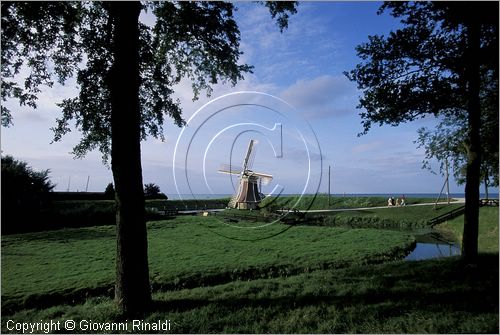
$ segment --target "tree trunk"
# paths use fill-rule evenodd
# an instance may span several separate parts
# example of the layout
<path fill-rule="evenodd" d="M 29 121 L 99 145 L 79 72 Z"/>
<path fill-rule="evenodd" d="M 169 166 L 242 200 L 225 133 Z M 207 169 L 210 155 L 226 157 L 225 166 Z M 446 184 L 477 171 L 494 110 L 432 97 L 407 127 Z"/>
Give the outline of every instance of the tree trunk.
<path fill-rule="evenodd" d="M 469 262 L 475 262 L 478 252 L 478 239 L 480 184 L 480 167 L 481 163 L 480 144 L 480 127 L 481 119 L 480 115 L 479 84 L 480 77 L 479 72 L 480 36 L 480 25 L 472 20 L 467 26 L 468 48 L 466 58 L 467 59 L 465 73 L 468 86 L 468 121 L 469 129 L 468 133 L 469 147 L 467 162 L 465 194 L 466 200 L 465 208 L 462 253 L 463 258 Z"/>
<path fill-rule="evenodd" d="M 485 175 L 484 179 L 485 195 L 486 199 L 489 199 L 489 191 L 488 193 L 489 180 L 488 175 Z"/>
<path fill-rule="evenodd" d="M 124 313 L 128 315 L 136 315 L 145 311 L 151 301 L 147 248 L 147 232 L 145 220 L 145 207 L 142 177 L 140 142 L 140 116 L 139 93 L 140 80 L 139 65 L 139 31 L 138 20 L 141 9 L 140 2 L 108 2 L 109 13 L 114 25 L 112 46 L 114 61 L 110 75 L 111 117 L 112 144 L 111 161 L 115 187 L 116 211 L 116 231 L 117 243 L 116 266 L 115 301 Z"/>

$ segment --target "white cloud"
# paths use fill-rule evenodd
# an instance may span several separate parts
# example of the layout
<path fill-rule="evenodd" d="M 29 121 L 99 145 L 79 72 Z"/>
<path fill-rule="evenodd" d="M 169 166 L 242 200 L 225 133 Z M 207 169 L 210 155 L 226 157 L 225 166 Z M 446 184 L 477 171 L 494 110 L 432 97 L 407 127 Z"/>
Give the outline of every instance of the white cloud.
<path fill-rule="evenodd" d="M 255 73 L 265 81 L 273 81 L 280 80 L 283 76 L 295 78 L 318 75 L 324 72 L 323 64 L 330 61 L 338 54 L 339 44 L 338 34 L 329 29 L 331 19 L 326 16 L 318 16 L 313 4 L 301 3 L 297 14 L 290 16 L 288 28 L 281 33 L 276 23 L 271 17 L 267 7 L 251 4 L 239 4 L 240 9 L 237 15 L 237 19 L 241 32 L 242 40 L 245 41 L 243 50 L 248 53 L 245 59 L 249 64 L 255 65 Z"/>
<path fill-rule="evenodd" d="M 354 86 L 343 76 L 324 75 L 310 80 L 301 79 L 281 92 L 280 96 L 285 100 L 303 112 L 306 117 L 311 119 L 345 115 L 353 112 L 352 102 L 355 97 L 356 92 Z"/>
<path fill-rule="evenodd" d="M 38 94 L 35 102 L 38 108 L 34 109 L 25 105 L 20 107 L 18 99 L 12 98 L 1 104 L 10 109 L 13 119 L 14 125 L 17 121 L 15 120 L 40 123 L 45 121 L 55 123 L 55 118 L 60 116 L 61 108 L 56 105 L 65 99 L 74 97 L 78 94 L 77 85 L 74 79 L 69 79 L 65 85 L 61 85 L 56 82 L 53 87 L 41 86 L 42 93 Z M 20 86 L 22 87 L 25 85 L 19 80 Z M 22 73 L 17 77 L 20 78 L 24 78 Z"/>
<path fill-rule="evenodd" d="M 287 149 L 285 156 L 286 159 L 297 164 L 297 161 L 304 160 L 303 164 L 304 163 L 308 160 L 308 152 L 304 149 L 299 149 L 293 148 L 288 150 Z M 321 161 L 326 159 L 326 157 L 318 152 L 310 151 L 309 154 L 309 159 L 314 162 L 321 162 Z"/>
<path fill-rule="evenodd" d="M 373 141 L 373 142 L 361 144 L 356 146 L 352 148 L 352 152 L 355 153 L 363 153 L 368 152 L 379 149 L 380 148 L 384 146 L 384 142 L 382 141 Z"/>

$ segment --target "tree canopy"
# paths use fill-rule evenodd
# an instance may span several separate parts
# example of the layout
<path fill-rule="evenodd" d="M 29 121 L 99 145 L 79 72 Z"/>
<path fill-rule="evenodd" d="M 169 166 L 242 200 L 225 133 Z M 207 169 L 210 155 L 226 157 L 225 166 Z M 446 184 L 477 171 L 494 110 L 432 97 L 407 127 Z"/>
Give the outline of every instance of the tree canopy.
<path fill-rule="evenodd" d="M 498 4 L 492 3 L 469 4 L 438 2 L 387 2 L 378 10 L 379 15 L 388 9 L 391 15 L 401 20 L 403 27 L 395 31 L 391 31 L 387 36 L 382 35 L 368 36 L 369 41 L 358 46 L 355 50 L 362 61 L 351 71 L 344 73 L 350 80 L 356 82 L 363 93 L 358 108 L 364 109 L 361 114 L 365 134 L 375 124 L 382 124 L 394 125 L 430 115 L 439 115 L 444 118 L 465 115 L 467 108 L 467 84 L 465 77 L 467 58 L 467 35 L 465 31 L 466 17 L 481 21 L 481 53 L 474 56 L 480 58 L 482 65 L 481 70 L 483 94 L 493 94 L 498 88 Z"/>
<path fill-rule="evenodd" d="M 99 149 L 106 161 L 111 151 L 111 128 L 110 75 L 113 64 L 113 56 L 110 46 L 113 39 L 113 16 L 109 14 L 110 2 L 2 2 L 2 101 L 16 97 L 22 105 L 37 107 L 37 97 L 42 85 L 51 87 L 55 81 L 65 83 L 70 77 L 75 76 L 79 91 L 79 96 L 59 102 L 62 114 L 54 128 L 54 140 L 58 141 L 75 126 L 83 134 L 79 144 L 74 147 L 75 157 L 82 157 L 90 150 Z M 162 2 L 141 2 L 141 10 L 152 14 L 157 19 L 152 27 L 139 22 L 140 93 L 141 139 L 145 139 L 149 135 L 163 140 L 163 125 L 167 116 L 180 126 L 184 124 L 180 102 L 175 96 L 173 87 L 184 78 L 190 80 L 193 91 L 193 99 L 197 99 L 201 91 L 211 92 L 211 86 L 220 82 L 228 82 L 234 85 L 239 80 L 243 79 L 243 74 L 251 72 L 252 66 L 239 63 L 240 32 L 233 16 L 236 6 L 228 2 Z M 296 12 L 296 2 L 264 2 L 281 30 L 287 27 L 289 15 Z M 11 111 L 2 105 L 2 126 L 12 125 Z M 24 66 L 32 70 L 22 83 L 16 80 Z"/>
<path fill-rule="evenodd" d="M 146 199 L 168 199 L 168 198 L 165 194 L 161 192 L 160 187 L 154 183 L 148 183 L 144 185 L 144 195 Z"/>
<path fill-rule="evenodd" d="M 108 183 L 104 191 L 104 196 L 108 199 L 114 199 L 115 197 L 115 191 L 113 183 Z"/>
<path fill-rule="evenodd" d="M 12 155 L 6 155 L 1 157 L 2 179 L 2 191 L 8 199 L 9 194 L 3 192 L 8 192 L 12 190 L 17 190 L 14 192 L 21 194 L 25 193 L 42 194 L 51 192 L 55 186 L 49 179 L 50 170 L 49 169 L 37 171 L 30 167 L 27 162 L 15 159 Z"/>
<path fill-rule="evenodd" d="M 477 255 L 477 245 L 479 210 L 479 185 L 482 168 L 484 173 L 498 162 L 490 164 L 498 155 L 498 116 L 491 117 L 493 110 L 498 112 L 498 2 L 385 2 L 379 10 L 379 14 L 389 9 L 391 15 L 400 19 L 402 27 L 384 36 L 369 36 L 369 41 L 358 46 L 356 50 L 362 61 L 352 71 L 344 73 L 349 79 L 356 82 L 362 93 L 358 107 L 362 109 L 361 116 L 364 133 L 368 132 L 373 124 L 388 124 L 393 126 L 430 115 L 439 116 L 443 121 L 435 131 L 421 130 L 419 142 L 427 148 L 427 158 L 451 159 L 457 171 L 465 170 L 465 194 L 466 198 L 462 254 L 467 260 L 474 260 Z"/>
<path fill-rule="evenodd" d="M 438 172 L 431 166 L 432 159 L 436 159 L 439 163 L 438 171 L 443 175 L 445 174 L 446 165 L 449 165 L 452 169 L 455 180 L 460 185 L 466 183 L 467 145 L 467 121 L 464 115 L 443 118 L 434 129 L 427 127 L 418 128 L 418 137 L 415 143 L 417 143 L 419 148 L 425 148 L 425 158 L 423 162 L 423 167 L 433 172 Z M 485 187 L 498 186 L 498 164 L 499 160 L 498 151 L 499 136 L 498 129 L 498 111 L 491 108 L 484 108 L 482 116 L 482 126 L 481 133 L 482 143 L 481 148 L 482 154 L 481 175 L 481 179 L 486 182 Z"/>

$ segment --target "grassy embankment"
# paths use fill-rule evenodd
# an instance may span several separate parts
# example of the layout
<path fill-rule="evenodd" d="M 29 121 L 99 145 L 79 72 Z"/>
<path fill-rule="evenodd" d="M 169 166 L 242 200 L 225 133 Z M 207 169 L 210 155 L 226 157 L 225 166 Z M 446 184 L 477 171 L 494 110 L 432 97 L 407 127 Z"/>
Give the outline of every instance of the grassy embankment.
<path fill-rule="evenodd" d="M 478 246 L 479 252 L 486 253 L 498 253 L 499 243 L 499 207 L 482 207 L 480 210 L 480 220 L 479 229 Z M 463 215 L 454 219 L 444 223 L 438 226 L 439 229 L 450 231 L 457 236 L 458 240 L 461 241 L 463 233 Z"/>
<path fill-rule="evenodd" d="M 274 238 L 252 242 L 229 240 L 213 234 L 213 230 L 236 229 L 221 226 L 212 218 L 205 218 L 207 225 L 192 225 L 203 218 L 181 218 L 149 224 L 151 274 L 155 290 L 153 311 L 144 318 L 149 321 L 169 319 L 172 323 L 172 332 L 181 333 L 185 332 L 308 333 L 498 333 L 498 209 L 481 208 L 481 219 L 480 232 L 480 248 L 497 254 L 482 255 L 475 267 L 465 264 L 457 258 L 416 262 L 393 262 L 375 265 L 365 264 L 383 254 L 385 246 L 390 250 L 407 244 L 412 239 L 400 232 L 324 227 L 295 227 Z M 4 245 L 6 237 L 2 237 L 2 303 L 13 310 L 3 309 L 3 320 L 14 319 L 20 321 L 91 319 L 96 322 L 109 322 L 122 320 L 109 297 L 91 297 L 83 304 L 55 302 L 53 307 L 25 308 L 20 305 L 21 300 L 31 294 L 47 297 L 54 286 L 54 293 L 70 293 L 79 287 L 97 283 L 102 279 L 105 285 L 113 280 L 113 227 L 96 227 L 35 234 L 13 235 L 10 244 Z M 43 266 L 54 265 L 55 278 L 40 277 Z M 398 207 L 361 215 L 409 215 L 397 213 Z M 182 287 L 181 283 L 191 282 L 194 287 L 203 281 L 214 286 L 169 290 Z M 231 282 L 217 286 L 216 276 L 223 272 Z M 95 271 L 84 278 L 85 265 L 90 260 Z M 461 217 L 447 223 L 459 231 Z M 240 229 L 245 236 L 258 233 L 250 229 Z M 328 270 L 322 270 L 321 262 L 333 262 Z M 75 261 L 79 258 L 80 264 L 61 263 L 66 259 Z M 417 208 L 423 210 L 429 207 L 415 207 L 414 219 L 419 218 Z M 281 225 L 273 225 L 264 229 L 282 229 Z M 52 252 L 62 247 L 60 255 Z M 352 266 L 343 268 L 344 260 Z M 79 267 L 83 267 L 79 273 L 72 272 Z M 68 290 L 61 289 L 61 285 L 67 285 Z M 2 332 L 7 331 L 2 321 Z"/>
<path fill-rule="evenodd" d="M 323 220 L 318 221 L 323 225 L 336 226 L 365 227 L 377 227 L 422 228 L 429 227 L 429 221 L 433 218 L 449 212 L 464 205 L 462 204 L 452 204 L 448 205 L 438 205 L 435 209 L 433 205 L 425 206 L 412 206 L 396 207 L 367 210 L 345 211 L 338 212 L 322 213 Z"/>
<path fill-rule="evenodd" d="M 98 225 L 110 225 L 115 223 L 114 200 L 58 200 L 53 202 L 50 208 L 39 214 L 39 222 L 27 222 L 23 223 L 9 222 L 4 222 L 3 233 L 23 233 L 33 231 L 40 231 L 52 229 L 87 227 Z M 322 195 L 315 197 L 306 195 L 298 202 L 297 209 L 305 209 L 310 207 L 314 209 L 337 208 L 350 208 L 382 206 L 386 206 L 386 199 L 381 197 L 332 197 L 328 206 L 328 196 Z M 157 220 L 161 218 L 161 212 L 157 212 L 157 209 L 165 210 L 191 210 L 224 208 L 229 201 L 228 197 L 219 199 L 179 200 L 146 200 L 147 220 Z M 291 207 L 299 198 L 295 196 L 288 196 L 279 198 L 263 211 L 266 215 L 267 219 L 273 217 L 276 208 Z M 410 204 L 426 202 L 432 202 L 432 199 L 420 199 L 406 199 Z M 262 220 L 262 216 L 257 210 L 252 213 L 247 212 L 253 219 Z M 308 206 L 314 199 L 313 206 Z M 268 199 L 264 203 L 268 202 L 272 199 Z"/>
<path fill-rule="evenodd" d="M 334 210 L 349 209 L 345 211 L 318 212 L 312 212 L 305 214 L 305 219 L 299 223 L 312 225 L 368 228 L 420 228 L 429 227 L 429 220 L 464 205 L 457 203 L 448 205 L 442 201 L 436 208 L 432 205 L 426 206 L 411 206 L 421 204 L 434 203 L 436 199 L 418 198 L 407 199 L 407 206 L 387 207 L 387 199 L 380 197 L 332 197 L 328 206 L 328 196 L 320 195 L 316 197 L 305 196 L 300 199 L 296 196 L 277 198 L 279 199 L 268 198 L 263 203 L 263 211 L 244 212 L 236 210 L 225 211 L 217 216 L 235 219 L 240 218 L 246 220 L 253 219 L 258 221 L 262 219 L 269 221 L 279 219 L 281 215 L 275 214 L 276 210 L 290 208 L 295 205 L 294 209 L 303 210 L 330 209 Z M 296 218 L 298 214 L 290 213 L 283 219 Z M 357 208 L 372 208 L 374 209 L 351 210 Z M 373 208 L 373 207 L 383 207 L 385 208 Z"/>
<path fill-rule="evenodd" d="M 331 196 L 329 201 L 328 195 L 324 194 L 319 194 L 315 196 L 311 195 L 296 196 L 268 197 L 261 202 L 261 207 L 272 207 L 277 209 L 284 208 L 294 208 L 300 210 L 310 209 L 311 210 L 334 209 L 362 208 L 367 207 L 380 207 L 387 206 L 387 198 L 379 196 Z M 426 198 L 411 198 L 406 197 L 406 204 L 409 205 L 427 203 L 434 203 L 436 199 Z M 446 200 L 441 199 L 440 202 L 444 202 Z"/>

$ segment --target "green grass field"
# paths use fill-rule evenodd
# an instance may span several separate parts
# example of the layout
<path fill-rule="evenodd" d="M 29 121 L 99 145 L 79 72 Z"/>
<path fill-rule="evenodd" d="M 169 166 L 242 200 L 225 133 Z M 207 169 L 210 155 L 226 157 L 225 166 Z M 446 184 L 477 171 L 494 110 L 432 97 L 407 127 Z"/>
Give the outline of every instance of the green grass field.
<path fill-rule="evenodd" d="M 499 217 L 499 207 L 482 207 L 480 210 L 480 218 L 479 231 L 478 246 L 479 252 L 488 253 L 498 253 L 499 243 L 499 227 L 498 223 Z M 461 242 L 463 231 L 463 215 L 440 225 L 439 228 L 453 232 Z"/>
<path fill-rule="evenodd" d="M 498 333 L 498 265 L 498 255 L 481 255 L 477 266 L 472 267 L 462 263 L 459 258 L 414 262 L 394 262 L 375 265 L 354 266 L 332 270 L 320 270 L 309 273 L 286 277 L 231 282 L 226 284 L 173 291 L 156 291 L 153 296 L 154 302 L 153 309 L 143 320 L 150 322 L 169 319 L 172 324 L 171 333 L 492 333 Z M 10 319 L 37 322 L 44 320 L 64 321 L 68 319 L 101 322 L 124 322 L 112 300 L 106 297 L 88 298 L 84 304 L 60 304 L 44 309 L 25 309 L 13 314 L 3 316 L 3 320 Z M 2 323 L 2 332 L 9 332 Z"/>
<path fill-rule="evenodd" d="M 246 229 L 227 227 L 214 217 L 181 217 L 171 220 L 148 223 L 150 273 L 154 287 L 163 288 L 180 288 L 187 285 L 196 286 L 239 279 L 250 279 L 308 272 L 317 269 L 339 267 L 357 263 L 366 263 L 398 258 L 407 252 L 415 241 L 412 235 L 398 232 L 320 227 L 295 227 L 270 239 L 247 241 L 233 239 L 237 235 L 244 237 L 259 237 L 258 229 Z M 78 296 L 96 290 L 100 292 L 112 287 L 114 276 L 114 226 L 102 226 L 4 236 L 2 240 L 2 307 L 15 309 L 32 301 L 55 298 L 59 295 Z M 287 227 L 278 224 L 260 229 L 278 233 Z M 228 239 L 220 234 L 233 237 Z"/>
<path fill-rule="evenodd" d="M 148 223 L 150 273 L 153 290 L 154 304 L 150 313 L 144 316 L 145 321 L 171 320 L 173 333 L 498 333 L 498 208 L 485 208 L 481 210 L 479 246 L 482 253 L 477 266 L 466 265 L 458 258 L 412 262 L 398 261 L 414 243 L 414 237 L 409 232 L 377 229 L 361 229 L 308 225 L 289 226 L 278 223 L 256 229 L 262 222 L 237 222 L 238 228 L 228 226 L 216 217 L 184 217 Z M 25 322 L 38 322 L 42 320 L 91 319 L 95 322 L 123 321 L 111 300 L 114 275 L 114 226 L 101 226 L 2 236 L 2 333 L 8 333 L 5 322 L 10 319 Z M 434 212 L 431 207 L 409 207 L 335 213 L 340 217 L 374 218 L 395 221 L 427 220 L 456 205 L 451 205 Z M 459 236 L 463 216 L 438 226 Z"/>

